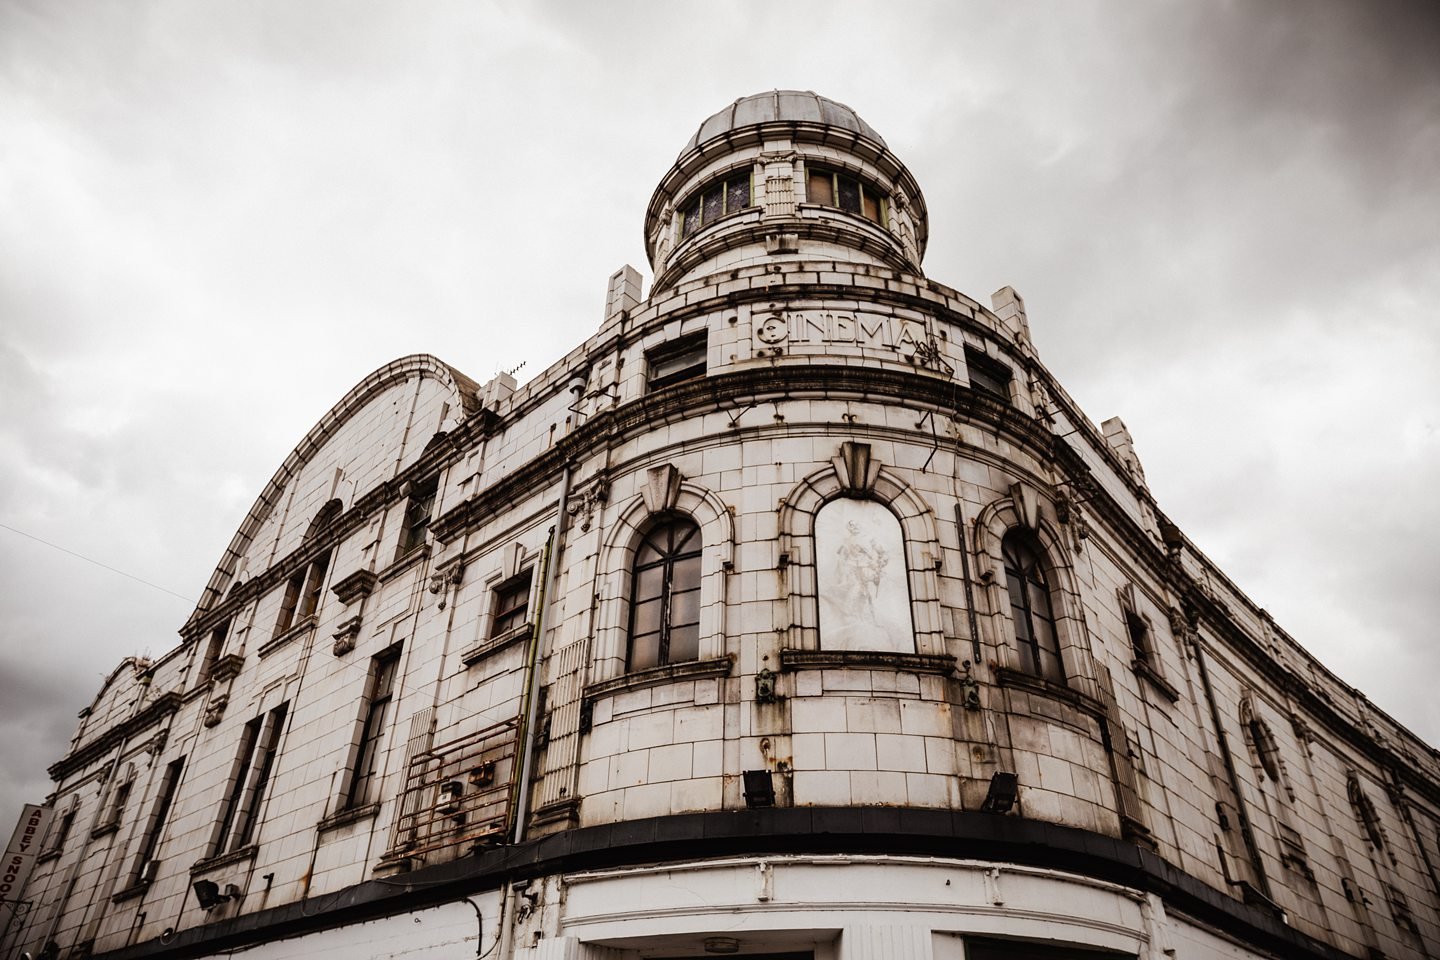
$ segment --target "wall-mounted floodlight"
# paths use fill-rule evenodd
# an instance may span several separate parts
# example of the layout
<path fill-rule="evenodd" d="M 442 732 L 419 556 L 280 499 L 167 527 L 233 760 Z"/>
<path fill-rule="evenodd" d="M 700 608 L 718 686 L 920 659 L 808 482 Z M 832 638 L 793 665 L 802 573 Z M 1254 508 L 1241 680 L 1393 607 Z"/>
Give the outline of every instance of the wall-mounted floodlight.
<path fill-rule="evenodd" d="M 775 803 L 775 795 L 772 774 L 767 770 L 747 770 L 743 772 L 744 786 L 744 797 L 747 807 L 773 807 Z"/>
<path fill-rule="evenodd" d="M 208 911 L 218 905 L 231 899 L 232 895 L 228 893 L 222 893 L 217 883 L 204 879 L 193 882 L 192 889 L 201 908 Z"/>
<path fill-rule="evenodd" d="M 1018 794 L 1018 779 L 1015 773 L 997 772 L 992 776 L 986 798 L 980 807 L 981 811 L 1000 814 L 1007 813 L 1013 806 Z"/>

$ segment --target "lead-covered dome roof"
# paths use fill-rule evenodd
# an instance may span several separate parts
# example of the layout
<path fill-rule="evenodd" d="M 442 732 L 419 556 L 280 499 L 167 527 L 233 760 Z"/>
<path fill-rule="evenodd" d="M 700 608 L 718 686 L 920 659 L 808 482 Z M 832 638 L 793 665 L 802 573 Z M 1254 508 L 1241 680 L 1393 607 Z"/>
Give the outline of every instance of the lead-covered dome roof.
<path fill-rule="evenodd" d="M 810 91 L 773 90 L 738 99 L 703 122 L 681 151 L 682 155 L 701 144 L 736 129 L 768 122 L 802 122 L 823 124 L 849 130 L 885 146 L 883 138 L 850 107 Z"/>

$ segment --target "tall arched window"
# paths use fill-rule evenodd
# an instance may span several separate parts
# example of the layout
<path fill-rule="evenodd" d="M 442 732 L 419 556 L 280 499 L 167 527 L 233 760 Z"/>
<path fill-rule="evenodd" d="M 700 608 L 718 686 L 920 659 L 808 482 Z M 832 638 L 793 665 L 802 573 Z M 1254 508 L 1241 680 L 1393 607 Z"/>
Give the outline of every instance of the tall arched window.
<path fill-rule="evenodd" d="M 669 515 L 648 527 L 636 550 L 632 572 L 628 667 L 631 671 L 698 659 L 701 564 L 702 541 L 699 528 L 690 518 Z"/>
<path fill-rule="evenodd" d="M 1001 543 L 1013 622 L 1020 653 L 1021 670 L 1058 683 L 1065 683 L 1065 674 L 1059 651 L 1059 642 L 1053 609 L 1051 587 L 1047 580 L 1040 551 L 1032 537 L 1019 530 L 1010 530 Z"/>

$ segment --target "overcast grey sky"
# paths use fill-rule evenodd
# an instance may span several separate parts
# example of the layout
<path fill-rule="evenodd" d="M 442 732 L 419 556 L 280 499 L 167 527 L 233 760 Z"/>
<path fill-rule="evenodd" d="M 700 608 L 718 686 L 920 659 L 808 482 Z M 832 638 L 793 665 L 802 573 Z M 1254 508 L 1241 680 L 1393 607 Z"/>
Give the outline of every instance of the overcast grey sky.
<path fill-rule="evenodd" d="M 773 87 L 811 89 L 853 106 L 916 173 L 931 210 L 928 275 L 982 300 L 1007 283 L 1024 294 L 1040 355 L 1094 420 L 1125 418 L 1159 504 L 1232 579 L 1329 667 L 1431 743 L 1440 742 L 1440 644 L 1440 389 L 1440 6 L 1427 2 L 1127 2 L 785 5 L 769 3 L 97 2 L 0 1 L 0 521 L 193 599 L 255 497 L 294 444 L 357 380 L 398 355 L 430 351 L 480 380 L 525 361 L 522 379 L 538 373 L 598 327 L 607 276 L 626 261 L 646 272 L 640 225 L 652 189 L 702 119 L 738 97 Z M 51 788 L 43 768 L 63 754 L 78 712 L 121 656 L 168 651 L 191 604 L 0 528 L 0 829 Z"/>

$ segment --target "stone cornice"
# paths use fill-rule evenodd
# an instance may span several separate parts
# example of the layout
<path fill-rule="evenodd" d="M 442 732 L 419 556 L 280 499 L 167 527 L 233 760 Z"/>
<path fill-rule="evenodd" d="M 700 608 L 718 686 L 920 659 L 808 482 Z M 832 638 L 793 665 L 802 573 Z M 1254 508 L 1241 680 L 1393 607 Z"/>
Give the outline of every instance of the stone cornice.
<path fill-rule="evenodd" d="M 130 717 L 106 730 L 103 734 L 49 767 L 47 773 L 57 782 L 98 759 L 146 729 L 174 713 L 179 707 L 183 698 L 179 691 L 171 690 L 161 694 Z"/>
<path fill-rule="evenodd" d="M 563 830 L 520 844 L 478 850 L 474 855 L 393 877 L 359 883 L 316 899 L 302 900 L 179 930 L 163 940 L 159 938 L 95 955 L 102 960 L 185 960 L 368 920 L 408 913 L 501 887 L 504 883 L 564 873 L 658 863 L 680 863 L 720 857 L 840 853 L 877 856 L 916 856 L 1031 866 L 1113 883 L 1162 897 L 1167 907 L 1260 949 L 1295 960 L 1352 960 L 1349 955 L 1301 933 L 1266 908 L 1243 902 L 1201 882 L 1148 850 L 1124 839 L 1014 816 L 932 809 L 802 807 L 723 811 L 624 821 Z"/>

